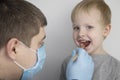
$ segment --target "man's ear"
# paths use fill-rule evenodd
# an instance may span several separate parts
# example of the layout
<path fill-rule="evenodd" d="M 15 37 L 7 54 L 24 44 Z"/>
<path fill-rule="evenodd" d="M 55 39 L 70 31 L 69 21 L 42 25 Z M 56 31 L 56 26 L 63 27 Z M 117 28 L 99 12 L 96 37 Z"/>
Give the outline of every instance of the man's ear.
<path fill-rule="evenodd" d="M 111 28 L 111 24 L 107 24 L 109 25 L 105 26 L 103 34 L 104 37 L 106 38 L 110 32 Z"/>
<path fill-rule="evenodd" d="M 6 46 L 6 50 L 8 57 L 12 59 L 13 60 L 15 60 L 16 56 L 16 47 L 19 41 L 18 39 L 14 38 L 13 38 L 9 40 Z"/>

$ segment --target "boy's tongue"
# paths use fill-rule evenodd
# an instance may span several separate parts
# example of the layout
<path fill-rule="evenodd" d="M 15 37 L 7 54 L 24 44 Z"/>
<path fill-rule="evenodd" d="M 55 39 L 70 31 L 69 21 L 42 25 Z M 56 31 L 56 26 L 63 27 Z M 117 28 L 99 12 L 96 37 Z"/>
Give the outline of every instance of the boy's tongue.
<path fill-rule="evenodd" d="M 80 47 L 83 48 L 87 47 L 90 43 L 90 41 L 80 41 Z"/>

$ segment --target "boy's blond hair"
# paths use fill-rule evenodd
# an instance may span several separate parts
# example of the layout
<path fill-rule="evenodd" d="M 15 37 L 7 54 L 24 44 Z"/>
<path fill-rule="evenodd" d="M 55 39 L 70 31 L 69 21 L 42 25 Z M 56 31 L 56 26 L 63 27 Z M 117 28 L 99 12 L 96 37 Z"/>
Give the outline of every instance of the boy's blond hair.
<path fill-rule="evenodd" d="M 102 21 L 104 25 L 107 25 L 111 23 L 111 11 L 109 7 L 104 1 L 105 0 L 84 0 L 82 1 L 76 5 L 72 12 L 71 17 L 72 22 L 74 22 L 75 19 L 77 14 L 79 14 L 79 12 L 83 12 L 81 11 L 88 12 L 88 14 L 90 10 L 94 8 L 98 10 L 100 12 Z"/>

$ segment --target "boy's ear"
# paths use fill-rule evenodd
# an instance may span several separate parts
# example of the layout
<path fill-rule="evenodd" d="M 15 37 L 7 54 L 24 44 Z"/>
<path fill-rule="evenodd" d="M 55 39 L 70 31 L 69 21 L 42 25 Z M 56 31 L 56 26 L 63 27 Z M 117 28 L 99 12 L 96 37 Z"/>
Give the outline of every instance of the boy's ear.
<path fill-rule="evenodd" d="M 18 39 L 14 38 L 13 38 L 9 40 L 6 46 L 6 50 L 8 57 L 12 59 L 13 60 L 15 60 L 16 56 L 16 47 L 19 41 Z"/>
<path fill-rule="evenodd" d="M 111 28 L 111 24 L 107 24 L 109 25 L 105 26 L 103 36 L 106 38 L 110 32 Z"/>

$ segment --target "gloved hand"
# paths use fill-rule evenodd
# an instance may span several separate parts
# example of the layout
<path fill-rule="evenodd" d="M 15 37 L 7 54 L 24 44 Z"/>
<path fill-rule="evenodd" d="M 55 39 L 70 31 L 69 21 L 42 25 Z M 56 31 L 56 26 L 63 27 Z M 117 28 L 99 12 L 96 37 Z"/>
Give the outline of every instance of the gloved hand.
<path fill-rule="evenodd" d="M 92 60 L 91 56 L 89 56 L 87 52 L 83 49 L 81 48 L 77 48 L 77 49 L 73 51 L 72 56 L 67 66 L 66 73 L 67 80 L 92 80 L 92 76 L 94 71 L 94 64 Z M 78 51 L 78 57 L 76 61 L 73 61 L 73 57 L 76 55 L 76 51 Z"/>

